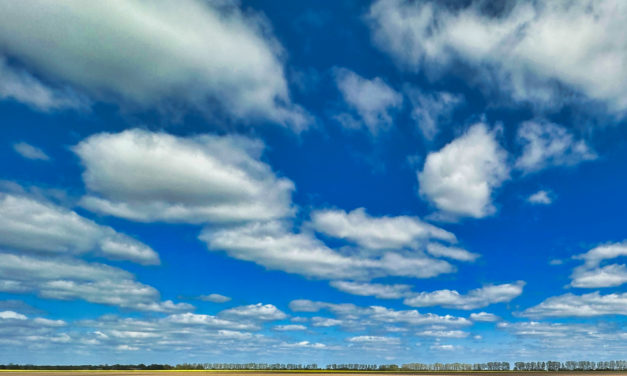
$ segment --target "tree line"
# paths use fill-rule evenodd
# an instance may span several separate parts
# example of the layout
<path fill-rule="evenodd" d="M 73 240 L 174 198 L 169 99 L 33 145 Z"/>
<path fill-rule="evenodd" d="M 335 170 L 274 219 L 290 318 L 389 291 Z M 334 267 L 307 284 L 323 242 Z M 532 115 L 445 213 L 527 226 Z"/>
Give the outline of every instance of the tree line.
<path fill-rule="evenodd" d="M 133 364 L 125 365 L 119 364 L 107 365 L 24 365 L 12 364 L 0 365 L 0 369 L 23 370 L 291 370 L 295 371 L 302 370 L 342 370 L 366 372 L 371 371 L 507 371 L 512 370 L 509 362 L 489 362 L 485 363 L 411 363 L 399 365 L 395 364 L 361 364 L 357 363 L 337 364 L 330 364 L 323 368 L 319 367 L 316 363 L 307 364 L 285 363 L 186 363 L 174 365 L 164 364 Z M 627 361 L 623 360 L 615 361 L 562 361 L 514 362 L 513 371 L 622 371 L 627 370 Z"/>

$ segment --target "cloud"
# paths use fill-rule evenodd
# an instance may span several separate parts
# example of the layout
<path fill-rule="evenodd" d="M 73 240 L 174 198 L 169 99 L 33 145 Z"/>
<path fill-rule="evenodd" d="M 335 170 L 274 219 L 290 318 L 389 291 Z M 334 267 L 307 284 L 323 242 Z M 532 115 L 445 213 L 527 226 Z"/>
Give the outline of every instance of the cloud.
<path fill-rule="evenodd" d="M 91 136 L 73 148 L 85 167 L 83 178 L 89 192 L 81 201 L 82 205 L 91 210 L 128 219 L 147 222 L 154 221 L 200 223 L 226 223 L 243 221 L 272 219 L 291 215 L 291 193 L 294 188 L 293 183 L 287 179 L 277 177 L 268 165 L 259 160 L 264 146 L 260 141 L 233 135 L 220 136 L 206 135 L 184 138 L 162 133 L 154 133 L 137 129 L 115 134 L 103 133 Z"/>
<path fill-rule="evenodd" d="M 520 314 L 520 316 L 534 318 L 557 317 L 590 317 L 606 315 L 623 315 L 627 314 L 627 293 L 601 295 L 598 291 L 581 295 L 575 295 L 571 293 L 553 297 L 547 299 L 538 305 L 527 309 Z"/>
<path fill-rule="evenodd" d="M 307 330 L 307 327 L 303 325 L 297 324 L 290 324 L 288 325 L 278 325 L 272 328 L 275 330 L 280 331 L 300 331 Z"/>
<path fill-rule="evenodd" d="M 200 300 L 207 301 L 215 303 L 222 303 L 227 302 L 231 300 L 231 298 L 220 294 L 212 293 L 212 294 L 200 296 Z"/>
<path fill-rule="evenodd" d="M 466 338 L 470 333 L 464 331 L 458 330 L 427 330 L 416 333 L 419 336 L 427 337 L 446 338 Z"/>
<path fill-rule="evenodd" d="M 523 291 L 524 281 L 517 281 L 519 282 L 497 285 L 489 285 L 469 291 L 465 296 L 454 290 L 438 290 L 431 292 L 422 292 L 406 298 L 404 304 L 415 307 L 419 307 L 440 306 L 449 308 L 469 310 L 484 307 L 495 303 L 508 302 L 520 295 Z"/>
<path fill-rule="evenodd" d="M 575 268 L 571 276 L 571 286 L 582 288 L 589 288 L 610 287 L 619 286 L 627 282 L 627 267 L 623 264 L 612 264 L 601 266 L 601 264 L 607 260 L 627 256 L 627 241 L 620 243 L 608 243 L 594 248 L 586 253 L 574 256 L 573 258 L 584 260 L 584 264 Z"/>
<path fill-rule="evenodd" d="M 426 247 L 427 252 L 432 255 L 436 257 L 443 257 L 459 261 L 472 262 L 476 260 L 481 255 L 474 253 L 470 252 L 464 249 L 456 247 L 445 246 L 441 244 L 437 243 L 429 243 Z"/>
<path fill-rule="evenodd" d="M 526 173 L 536 172 L 550 167 L 559 166 L 572 166 L 582 162 L 596 159 L 597 155 L 587 144 L 584 140 L 575 140 L 573 135 L 565 128 L 549 122 L 542 121 L 540 122 L 525 122 L 518 128 L 517 139 L 518 143 L 522 146 L 522 155 L 515 161 L 515 167 Z"/>
<path fill-rule="evenodd" d="M 192 305 L 181 303 L 176 304 L 171 301 L 159 301 L 159 292 L 152 287 L 135 281 L 133 275 L 121 269 L 98 263 L 87 263 L 80 260 L 62 257 L 38 257 L 0 252 L 0 291 L 11 293 L 35 293 L 39 296 L 47 299 L 70 300 L 80 299 L 88 302 L 116 306 L 122 308 L 143 311 L 168 312 L 193 309 Z"/>
<path fill-rule="evenodd" d="M 624 353 L 625 348 L 624 343 L 627 333 L 619 326 L 604 322 L 590 324 L 570 323 L 554 323 L 534 321 L 513 323 L 503 322 L 497 324 L 497 328 L 507 331 L 519 337 L 517 341 L 532 340 L 536 341 L 531 346 L 536 348 L 541 352 L 566 355 L 579 354 L 576 358 L 581 358 L 585 354 L 589 354 L 599 348 L 603 348 L 605 354 L 611 352 L 618 355 Z"/>
<path fill-rule="evenodd" d="M 422 314 L 416 310 L 396 310 L 380 306 L 361 307 L 348 303 L 340 304 L 301 299 L 290 302 L 289 307 L 294 312 L 318 312 L 322 310 L 327 310 L 335 314 L 337 318 L 340 322 L 333 322 L 333 325 L 339 325 L 348 328 L 359 328 L 371 326 L 379 327 L 383 324 L 387 324 L 404 325 L 410 327 L 430 325 L 449 326 L 464 326 L 471 325 L 471 322 L 465 318 L 448 315 L 439 315 L 431 313 Z M 320 322 L 326 318 L 321 318 Z"/>
<path fill-rule="evenodd" d="M 251 261 L 273 270 L 279 270 L 311 277 L 334 280 L 341 279 L 366 280 L 387 275 L 421 278 L 429 278 L 440 274 L 454 271 L 454 267 L 445 261 L 418 255 L 410 256 L 389 252 L 380 257 L 359 257 L 355 255 L 343 254 L 328 247 L 309 233 L 293 233 L 284 222 L 252 222 L 241 226 L 221 228 L 205 228 L 199 238 L 207 243 L 209 250 L 216 251 L 225 251 L 229 256 L 242 260 Z"/>
<path fill-rule="evenodd" d="M 474 125 L 464 134 L 451 142 L 438 151 L 428 154 L 422 171 L 418 172 L 419 192 L 439 209 L 454 216 L 467 216 L 478 218 L 493 214 L 496 210 L 491 202 L 493 190 L 501 185 L 508 177 L 508 167 L 506 163 L 507 154 L 499 145 L 495 139 L 494 131 L 489 131 L 485 124 L 478 123 Z"/>
<path fill-rule="evenodd" d="M 393 345 L 400 344 L 400 338 L 395 337 L 375 336 L 354 336 L 356 337 L 351 337 L 346 340 L 349 342 L 363 344 L 378 344 Z"/>
<path fill-rule="evenodd" d="M 287 315 L 272 304 L 266 304 L 258 303 L 253 305 L 241 306 L 228 309 L 221 312 L 220 315 L 229 318 L 236 320 L 268 321 L 272 321 L 281 320 L 287 318 Z"/>
<path fill-rule="evenodd" d="M 342 325 L 344 322 L 341 320 L 329 318 L 321 317 L 313 317 L 312 320 L 312 325 L 315 327 L 329 327 Z"/>
<path fill-rule="evenodd" d="M 472 320 L 478 322 L 493 322 L 498 321 L 501 319 L 499 317 L 493 314 L 485 312 L 480 312 L 478 313 L 471 313 L 470 318 Z"/>
<path fill-rule="evenodd" d="M 0 319 L 5 320 L 26 320 L 27 316 L 24 315 L 13 311 L 4 311 L 0 312 Z"/>
<path fill-rule="evenodd" d="M 13 67 L 7 64 L 6 59 L 0 55 L 0 100 L 12 100 L 20 102 L 40 111 L 48 112 L 67 109 L 76 109 L 81 110 L 89 107 L 89 102 L 83 97 L 70 90 L 56 90 L 46 85 L 25 70 Z"/>
<path fill-rule="evenodd" d="M 430 347 L 431 350 L 450 351 L 456 350 L 459 347 L 449 344 L 435 344 L 431 346 Z"/>
<path fill-rule="evenodd" d="M 290 125 L 300 130 L 307 124 L 307 116 L 301 108 L 291 103 L 283 66 L 283 52 L 262 15 L 243 13 L 233 1 L 210 3 L 194 0 L 183 0 L 175 4 L 161 0 L 149 3 L 135 0 L 125 2 L 114 1 L 88 5 L 80 1 L 66 1 L 62 8 L 46 2 L 6 4 L 0 8 L 0 53 L 20 61 L 40 75 L 63 85 L 69 85 L 97 99 L 142 108 L 174 106 L 197 109 L 208 114 L 212 113 L 218 103 L 218 109 L 235 119 L 261 119 Z M 37 98 L 25 100 L 36 103 Z"/>
<path fill-rule="evenodd" d="M 374 135 L 387 128 L 393 123 L 393 112 L 402 106 L 402 95 L 397 92 L 384 82 L 381 78 L 377 77 L 371 80 L 364 78 L 349 70 L 341 68 L 335 70 L 335 76 L 337 85 L 345 101 L 351 108 L 355 110 L 372 135 Z M 344 122 L 343 124 L 350 127 L 357 126 L 355 122 L 351 123 Z"/>
<path fill-rule="evenodd" d="M 515 101 L 531 102 L 539 106 L 551 106 L 578 99 L 581 95 L 590 100 L 605 103 L 612 112 L 623 112 L 627 107 L 627 90 L 621 83 L 627 79 L 627 69 L 623 63 L 627 58 L 627 47 L 614 37 L 627 32 L 627 5 L 619 1 L 536 2 L 528 1 L 512 3 L 498 9 L 482 6 L 482 1 L 450 7 L 438 2 L 412 2 L 401 0 L 378 0 L 371 6 L 368 19 L 375 45 L 388 54 L 402 67 L 413 71 L 424 69 L 434 80 L 456 64 L 463 63 L 468 80 L 489 90 L 508 94 Z"/>
<path fill-rule="evenodd" d="M 553 198 L 551 197 L 554 195 L 550 192 L 545 190 L 539 190 L 539 191 L 529 196 L 529 197 L 525 200 L 531 204 L 538 205 L 549 205 L 553 202 Z"/>
<path fill-rule="evenodd" d="M 203 314 L 196 314 L 189 312 L 184 312 L 170 315 L 163 319 L 162 321 L 167 324 L 172 324 L 191 327 L 198 327 L 219 329 L 240 330 L 255 330 L 259 329 L 258 323 L 252 322 L 249 320 L 244 321 L 240 320 L 233 320 L 221 317 Z"/>
<path fill-rule="evenodd" d="M 390 285 L 374 283 L 366 283 L 347 281 L 331 281 L 329 285 L 339 290 L 350 294 L 362 296 L 372 296 L 383 299 L 398 299 L 408 295 L 410 293 L 411 285 L 395 284 Z"/>
<path fill-rule="evenodd" d="M 427 93 L 418 89 L 410 88 L 407 93 L 412 105 L 411 117 L 417 125 L 425 139 L 429 140 L 433 140 L 440 130 L 443 123 L 450 121 L 451 116 L 456 108 L 463 104 L 465 98 L 461 95 L 458 95 L 447 92 L 439 92 Z"/>
<path fill-rule="evenodd" d="M 360 246 L 371 249 L 396 249 L 406 247 L 416 248 L 430 238 L 452 242 L 456 241 L 455 235 L 447 231 L 422 221 L 416 217 L 404 216 L 388 217 L 390 216 L 374 217 L 367 214 L 364 208 L 359 208 L 349 212 L 341 210 L 319 210 L 311 213 L 311 225 L 316 231 L 336 238 L 345 239 L 356 243 Z"/>
<path fill-rule="evenodd" d="M 34 160 L 38 160 L 47 161 L 51 158 L 42 150 L 25 142 L 19 142 L 12 145 L 14 150 L 23 157 L 29 159 Z"/>
<path fill-rule="evenodd" d="M 25 252 L 44 254 L 81 254 L 92 251 L 99 255 L 116 260 L 128 260 L 147 265 L 159 264 L 159 255 L 148 246 L 126 235 L 117 232 L 110 227 L 102 226 L 67 209 L 28 197 L 4 193 L 0 193 L 0 245 Z"/>

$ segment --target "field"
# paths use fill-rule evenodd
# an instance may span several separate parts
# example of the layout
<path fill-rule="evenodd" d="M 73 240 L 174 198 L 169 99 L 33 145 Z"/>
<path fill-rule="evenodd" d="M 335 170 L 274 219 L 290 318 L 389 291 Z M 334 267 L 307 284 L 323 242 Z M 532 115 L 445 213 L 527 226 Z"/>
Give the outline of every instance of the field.
<path fill-rule="evenodd" d="M 499 371 L 481 371 L 465 372 L 461 371 L 457 372 L 452 371 L 430 372 L 372 372 L 364 373 L 345 371 L 309 371 L 299 372 L 287 371 L 283 372 L 271 371 L 160 371 L 85 371 L 75 370 L 69 371 L 65 370 L 53 371 L 18 371 L 4 370 L 0 372 L 0 376 L 58 376 L 66 374 L 74 376 L 191 376 L 249 376 L 254 375 L 277 376 L 302 376 L 305 374 L 314 374 L 317 376 L 365 376 L 373 374 L 377 375 L 398 376 L 418 375 L 427 376 L 431 375 L 436 376 L 459 376 L 463 375 L 482 376 L 509 376 L 518 375 L 535 376 L 566 375 L 589 376 L 627 376 L 627 371 L 604 371 L 590 372 L 580 371 L 570 372 L 566 371 L 558 372 L 521 372 L 511 371 L 507 372 Z"/>

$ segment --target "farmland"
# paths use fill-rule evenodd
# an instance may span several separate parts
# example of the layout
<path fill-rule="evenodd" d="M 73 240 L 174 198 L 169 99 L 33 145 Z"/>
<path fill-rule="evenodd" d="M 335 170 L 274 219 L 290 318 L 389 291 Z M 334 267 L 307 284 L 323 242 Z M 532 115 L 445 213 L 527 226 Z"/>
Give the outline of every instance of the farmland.
<path fill-rule="evenodd" d="M 299 372 L 291 371 L 284 372 L 280 371 L 213 371 L 201 370 L 197 371 L 193 370 L 153 371 L 126 371 L 72 370 L 42 371 L 24 370 L 16 371 L 12 370 L 1 370 L 0 376 L 58 376 L 68 374 L 75 376 L 189 376 L 217 376 L 221 375 L 228 376 L 246 376 L 253 375 L 276 376 L 288 376 L 292 375 L 296 376 L 304 374 L 314 374 L 318 376 L 331 376 L 340 374 L 343 376 L 364 376 L 372 374 L 391 376 L 420 375 L 427 376 L 431 375 L 436 376 L 459 376 L 463 375 L 484 376 L 509 376 L 518 375 L 535 376 L 556 374 L 561 375 L 596 376 L 627 376 L 627 371 L 562 371 L 558 372 L 526 371 L 443 371 L 439 372 L 427 371 L 422 372 L 418 371 L 404 372 L 369 372 L 333 371 L 319 370 L 321 371 L 303 371 Z"/>

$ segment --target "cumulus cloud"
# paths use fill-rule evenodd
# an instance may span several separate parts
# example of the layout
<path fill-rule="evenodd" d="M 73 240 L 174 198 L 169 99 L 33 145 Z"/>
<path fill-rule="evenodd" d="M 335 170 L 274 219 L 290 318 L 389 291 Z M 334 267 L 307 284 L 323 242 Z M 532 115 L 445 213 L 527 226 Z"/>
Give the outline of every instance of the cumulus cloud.
<path fill-rule="evenodd" d="M 524 281 L 517 282 L 498 285 L 489 285 L 469 291 L 466 295 L 461 294 L 455 290 L 438 290 L 431 292 L 421 292 L 409 297 L 404 300 L 404 304 L 411 306 L 417 307 L 440 306 L 450 308 L 469 310 L 484 307 L 495 303 L 508 302 L 520 295 L 523 291 Z"/>
<path fill-rule="evenodd" d="M 363 247 L 373 249 L 396 249 L 406 247 L 416 248 L 430 238 L 452 242 L 456 241 L 455 235 L 447 231 L 422 221 L 416 217 L 404 216 L 388 217 L 390 216 L 374 217 L 367 214 L 364 208 L 359 208 L 348 212 L 341 210 L 319 210 L 311 213 L 311 225 L 317 231 L 330 236 L 351 241 Z"/>
<path fill-rule="evenodd" d="M 159 264 L 159 258 L 158 254 L 148 246 L 126 235 L 117 232 L 110 227 L 99 225 L 92 221 L 79 215 L 73 211 L 45 202 L 28 197 L 4 193 L 0 193 L 0 245 L 25 252 L 45 254 L 81 254 L 92 251 L 99 255 L 112 259 L 128 260 L 144 264 Z"/>
<path fill-rule="evenodd" d="M 540 190 L 530 196 L 525 200 L 531 204 L 538 205 L 549 205 L 553 202 L 552 193 L 546 190 Z"/>
<path fill-rule="evenodd" d="M 48 112 L 57 110 L 70 109 L 83 109 L 89 107 L 89 102 L 83 97 L 68 89 L 54 89 L 43 83 L 25 70 L 13 67 L 7 64 L 6 59 L 0 55 L 0 100 L 12 100 L 20 102 L 40 111 Z"/>
<path fill-rule="evenodd" d="M 139 221 L 154 221 L 200 223 L 208 222 L 219 223 L 269 219 L 291 215 L 291 193 L 294 188 L 292 181 L 276 176 L 269 166 L 260 160 L 263 145 L 260 141 L 233 135 L 220 136 L 206 135 L 186 138 L 134 129 L 115 134 L 103 133 L 91 136 L 73 148 L 85 167 L 83 178 L 89 192 L 81 201 L 84 207 L 102 213 Z"/>
<path fill-rule="evenodd" d="M 393 123 L 393 113 L 402 106 L 402 95 L 394 90 L 380 78 L 376 77 L 371 80 L 364 78 L 349 70 L 345 69 L 337 69 L 335 73 L 336 83 L 345 101 L 351 108 L 355 110 L 371 134 L 375 135 L 381 130 L 388 128 Z M 340 121 L 345 126 L 352 128 L 360 124 L 354 121 Z"/>
<path fill-rule="evenodd" d="M 211 251 L 224 251 L 230 256 L 241 260 L 252 261 L 273 270 L 280 270 L 312 277 L 327 279 L 343 279 L 364 280 L 391 275 L 420 278 L 429 278 L 440 274 L 454 271 L 454 267 L 447 262 L 418 255 L 405 255 L 389 252 L 379 257 L 359 257 L 355 255 L 345 254 L 330 248 L 307 232 L 293 233 L 284 222 L 252 222 L 241 226 L 221 228 L 205 228 L 199 238 L 206 242 Z"/>
<path fill-rule="evenodd" d="M 300 299 L 290 302 L 289 306 L 292 311 L 297 312 L 318 312 L 322 310 L 327 310 L 335 314 L 339 323 L 336 322 L 332 325 L 339 325 L 348 328 L 359 328 L 371 326 L 379 326 L 382 324 L 403 325 L 409 327 L 433 325 L 455 327 L 471 325 L 471 321 L 465 318 L 448 315 L 439 315 L 431 313 L 422 314 L 416 310 L 396 310 L 385 307 L 379 306 L 360 307 L 349 303 L 332 303 Z"/>
<path fill-rule="evenodd" d="M 71 300 L 79 299 L 94 303 L 117 306 L 123 308 L 141 311 L 167 312 L 193 309 L 192 305 L 181 303 L 176 304 L 171 301 L 159 301 L 159 292 L 154 288 L 136 281 L 133 275 L 121 269 L 98 263 L 87 263 L 80 260 L 62 257 L 49 258 L 23 255 L 4 252 L 0 252 L 0 291 L 11 293 L 34 293 L 46 299 Z"/>
<path fill-rule="evenodd" d="M 372 296 L 383 299 L 398 299 L 408 295 L 410 292 L 411 286 L 402 284 L 392 284 L 390 285 L 374 283 L 367 283 L 347 281 L 331 281 L 329 285 L 339 290 L 350 294 L 362 296 Z"/>
<path fill-rule="evenodd" d="M 579 323 L 555 323 L 535 321 L 510 323 L 502 322 L 497 324 L 497 328 L 507 331 L 519 337 L 519 341 L 531 339 L 537 341 L 532 345 L 546 352 L 569 354 L 580 353 L 578 358 L 599 348 L 604 348 L 604 353 L 611 352 L 618 355 L 624 353 L 624 342 L 627 333 L 621 327 L 606 323 L 583 324 Z"/>
<path fill-rule="evenodd" d="M 583 254 L 574 256 L 574 258 L 584 260 L 584 264 L 575 268 L 571 276 L 571 286 L 582 288 L 589 288 L 610 287 L 619 286 L 627 282 L 627 266 L 624 264 L 610 264 L 601 266 L 601 264 L 608 260 L 627 256 L 627 241 L 620 243 L 611 243 L 598 246 Z"/>
<path fill-rule="evenodd" d="M 472 262 L 476 260 L 481 255 L 474 253 L 470 252 L 464 249 L 456 247 L 447 246 L 437 243 L 429 243 L 426 247 L 426 251 L 430 254 L 436 257 L 443 257 L 459 261 Z"/>
<path fill-rule="evenodd" d="M 273 327 L 274 330 L 281 331 L 302 331 L 307 329 L 307 327 L 303 325 L 297 324 L 290 324 L 286 325 L 278 325 Z"/>
<path fill-rule="evenodd" d="M 411 116 L 417 125 L 425 139 L 432 140 L 439 132 L 443 123 L 448 122 L 455 109 L 461 105 L 464 101 L 463 96 L 454 94 L 447 92 L 439 92 L 427 93 L 417 89 L 409 89 L 407 94 L 412 104 Z"/>
<path fill-rule="evenodd" d="M 627 69 L 624 62 L 627 58 L 627 46 L 614 37 L 626 33 L 627 4 L 617 1 L 538 2 L 526 1 L 513 3 L 487 13 L 482 1 L 450 7 L 438 2 L 413 2 L 402 0 L 378 0 L 371 6 L 368 18 L 375 44 L 391 56 L 403 67 L 413 70 L 425 69 L 434 78 L 459 61 L 469 68 L 468 79 L 489 89 L 507 93 L 514 101 L 528 101 L 541 106 L 554 105 L 581 96 L 604 103 L 613 111 L 624 111 L 627 107 L 627 90 L 622 83 L 627 77 Z"/>
<path fill-rule="evenodd" d="M 238 331 L 253 330 L 259 329 L 258 323 L 248 320 L 244 321 L 240 320 L 232 320 L 211 315 L 201 314 L 196 314 L 189 312 L 187 312 L 169 315 L 161 321 L 168 324 L 174 324 L 182 326 L 195 327 L 199 327 L 219 329 L 238 330 Z"/>
<path fill-rule="evenodd" d="M 346 340 L 349 342 L 363 344 L 378 344 L 391 345 L 395 345 L 400 343 L 400 338 L 396 337 L 374 336 L 364 335 L 366 336 L 359 336 L 351 337 Z"/>
<path fill-rule="evenodd" d="M 575 140 L 574 136 L 565 128 L 556 124 L 543 121 L 541 122 L 525 122 L 518 129 L 517 138 L 518 142 L 522 147 L 522 155 L 515 161 L 515 167 L 526 173 L 536 172 L 549 167 L 558 166 L 570 166 L 578 164 L 582 162 L 596 159 L 597 155 L 588 145 L 584 140 Z"/>
<path fill-rule="evenodd" d="M 597 291 L 589 294 L 577 295 L 570 293 L 549 298 L 538 305 L 527 309 L 520 314 L 522 317 L 542 318 L 547 317 L 589 317 L 607 315 L 623 315 L 627 314 L 627 293 L 619 293 L 602 295 Z"/>
<path fill-rule="evenodd" d="M 291 103 L 282 61 L 282 51 L 262 16 L 242 12 L 235 2 L 205 2 L 194 0 L 183 0 L 175 4 L 161 0 L 149 3 L 134 1 L 114 1 L 88 5 L 80 1 L 66 1 L 62 7 L 46 2 L 3 4 L 0 8 L 0 53 L 20 61 L 40 75 L 64 85 L 70 85 L 96 99 L 125 104 L 142 108 L 169 103 L 210 113 L 215 109 L 214 103 L 218 103 L 221 111 L 236 119 L 257 118 L 290 125 L 299 129 L 306 125 L 307 116 L 301 108 Z M 13 96 L 43 108 L 62 101 L 46 94 L 45 88 L 39 90 L 23 75 L 13 87 L 26 82 L 34 94 L 13 89 Z"/>
<path fill-rule="evenodd" d="M 416 333 L 419 336 L 427 337 L 446 338 L 466 338 L 470 333 L 464 331 L 458 330 L 427 330 Z"/>
<path fill-rule="evenodd" d="M 500 318 L 497 316 L 491 313 L 484 312 L 480 312 L 478 313 L 473 313 L 470 315 L 470 319 L 477 322 L 494 322 L 499 320 Z"/>
<path fill-rule="evenodd" d="M 12 145 L 14 150 L 23 157 L 29 159 L 34 160 L 38 160 L 47 161 L 51 158 L 41 149 L 29 144 L 25 142 L 19 142 Z"/>
<path fill-rule="evenodd" d="M 485 124 L 478 123 L 474 125 L 464 134 L 451 142 L 438 151 L 428 154 L 422 170 L 418 172 L 419 192 L 439 209 L 454 216 L 465 216 L 480 218 L 494 213 L 496 209 L 492 204 L 492 192 L 507 179 L 509 170 L 506 161 L 507 154 L 496 141 L 494 131 L 489 131 Z"/>
<path fill-rule="evenodd" d="M 268 321 L 274 321 L 284 319 L 288 316 L 272 304 L 266 304 L 258 303 L 253 305 L 241 306 L 228 309 L 221 312 L 220 315 L 229 318 L 236 320 Z"/>
<path fill-rule="evenodd" d="M 207 301 L 215 303 L 224 303 L 230 301 L 231 299 L 230 297 L 219 294 L 213 293 L 212 294 L 200 296 L 200 300 Z"/>

